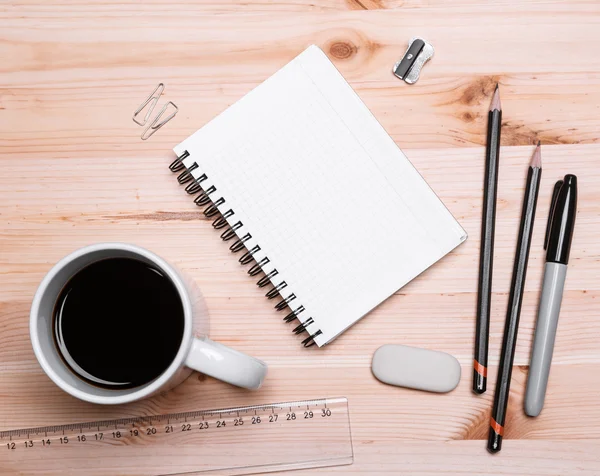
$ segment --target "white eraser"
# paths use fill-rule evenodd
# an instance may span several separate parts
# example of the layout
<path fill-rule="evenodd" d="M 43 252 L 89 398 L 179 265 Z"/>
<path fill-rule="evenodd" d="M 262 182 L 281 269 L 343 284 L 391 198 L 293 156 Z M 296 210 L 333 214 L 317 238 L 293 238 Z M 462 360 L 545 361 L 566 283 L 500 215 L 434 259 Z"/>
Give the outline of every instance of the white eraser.
<path fill-rule="evenodd" d="M 377 349 L 373 356 L 372 365 L 372 372 L 377 379 L 387 384 L 432 392 L 443 393 L 453 390 L 459 384 L 461 373 L 461 367 L 457 359 L 452 355 L 442 352 L 395 344 L 387 344 Z"/>

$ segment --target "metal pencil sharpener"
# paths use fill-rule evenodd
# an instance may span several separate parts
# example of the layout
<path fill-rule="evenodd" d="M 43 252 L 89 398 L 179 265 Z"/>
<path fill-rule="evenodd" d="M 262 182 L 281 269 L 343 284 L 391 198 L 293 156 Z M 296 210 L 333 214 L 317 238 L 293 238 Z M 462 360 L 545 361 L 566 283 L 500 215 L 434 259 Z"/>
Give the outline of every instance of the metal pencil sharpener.
<path fill-rule="evenodd" d="M 410 41 L 407 49 L 402 59 L 395 64 L 393 70 L 394 75 L 409 84 L 415 83 L 418 79 L 422 68 L 427 61 L 432 58 L 434 51 L 434 47 L 423 39 L 418 37 L 414 37 Z"/>

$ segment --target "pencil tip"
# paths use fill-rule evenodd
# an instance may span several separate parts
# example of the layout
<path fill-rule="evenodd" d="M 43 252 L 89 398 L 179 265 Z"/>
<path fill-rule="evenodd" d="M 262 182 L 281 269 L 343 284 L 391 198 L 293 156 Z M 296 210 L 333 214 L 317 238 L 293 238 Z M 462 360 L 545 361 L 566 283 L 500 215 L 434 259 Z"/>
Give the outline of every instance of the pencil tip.
<path fill-rule="evenodd" d="M 501 107 L 498 84 L 496 87 L 491 103 L 490 107 L 490 111 L 497 110 L 501 111 Z"/>
<path fill-rule="evenodd" d="M 539 139 L 537 145 L 539 147 L 541 146 L 541 142 Z"/>
<path fill-rule="evenodd" d="M 532 157 L 530 165 L 533 168 L 540 168 L 542 167 L 541 158 L 541 145 L 538 141 L 538 145 L 537 145 Z"/>
<path fill-rule="evenodd" d="M 497 82 L 495 89 L 496 92 L 499 88 L 499 83 Z"/>

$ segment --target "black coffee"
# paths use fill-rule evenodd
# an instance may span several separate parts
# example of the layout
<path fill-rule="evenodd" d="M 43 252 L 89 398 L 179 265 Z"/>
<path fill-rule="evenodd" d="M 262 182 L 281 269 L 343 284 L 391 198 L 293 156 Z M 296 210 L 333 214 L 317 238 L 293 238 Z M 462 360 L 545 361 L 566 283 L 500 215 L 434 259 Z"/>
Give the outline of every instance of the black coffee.
<path fill-rule="evenodd" d="M 125 258 L 111 258 L 92 263 L 73 276 L 61 292 L 54 309 L 54 337 L 56 345 L 65 362 L 79 377 L 97 386 L 114 389 L 125 389 L 145 384 L 156 378 L 169 367 L 180 347 L 184 328 L 184 312 L 180 297 L 174 285 L 159 269 L 137 260 Z"/>

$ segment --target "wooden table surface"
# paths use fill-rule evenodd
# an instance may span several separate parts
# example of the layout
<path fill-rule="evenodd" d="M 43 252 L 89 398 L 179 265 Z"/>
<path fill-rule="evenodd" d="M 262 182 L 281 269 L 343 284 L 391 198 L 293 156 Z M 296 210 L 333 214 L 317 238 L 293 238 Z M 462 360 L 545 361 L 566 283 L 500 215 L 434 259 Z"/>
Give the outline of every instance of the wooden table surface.
<path fill-rule="evenodd" d="M 349 399 L 355 457 L 354 465 L 313 471 L 340 474 L 600 474 L 600 246 L 600 6 L 597 1 L 373 0 L 225 0 L 139 1 L 27 0 L 0 4 L 0 429 L 94 419 L 328 396 L 345 396 Z M 174 146 L 314 42 L 324 50 L 467 231 L 468 241 L 395 295 L 332 344 L 320 350 L 303 348 L 182 190 L 168 169 Z M 250 393 L 196 374 L 165 395 L 129 405 L 108 408 L 80 402 L 59 390 L 42 372 L 29 344 L 28 323 L 31 299 L 40 280 L 57 260 L 80 246 L 105 241 L 127 241 L 149 248 L 192 275 L 204 292 L 211 314 L 211 337 L 267 361 L 271 370 L 263 389 Z M 526 418 L 522 406 L 543 267 L 542 241 L 553 182 L 567 173 L 577 174 L 581 186 L 577 222 L 545 409 L 539 418 Z M 536 141 L 543 142 L 543 177 L 521 318 L 503 451 L 492 457 L 485 448 L 527 164 Z M 488 393 L 475 397 L 471 387 L 486 118 L 492 91 L 499 81 L 504 112 L 496 233 Z M 449 352 L 459 359 L 464 373 L 459 387 L 447 395 L 434 395 L 382 385 L 369 372 L 374 350 L 385 343 L 401 343 Z M 160 81 L 167 85 L 161 103 L 172 99 L 180 108 L 178 116 L 146 142 L 140 139 L 141 129 L 131 121 L 131 114 Z M 392 76 L 391 69 L 415 34 L 432 42 L 436 54 L 412 87 Z"/>

